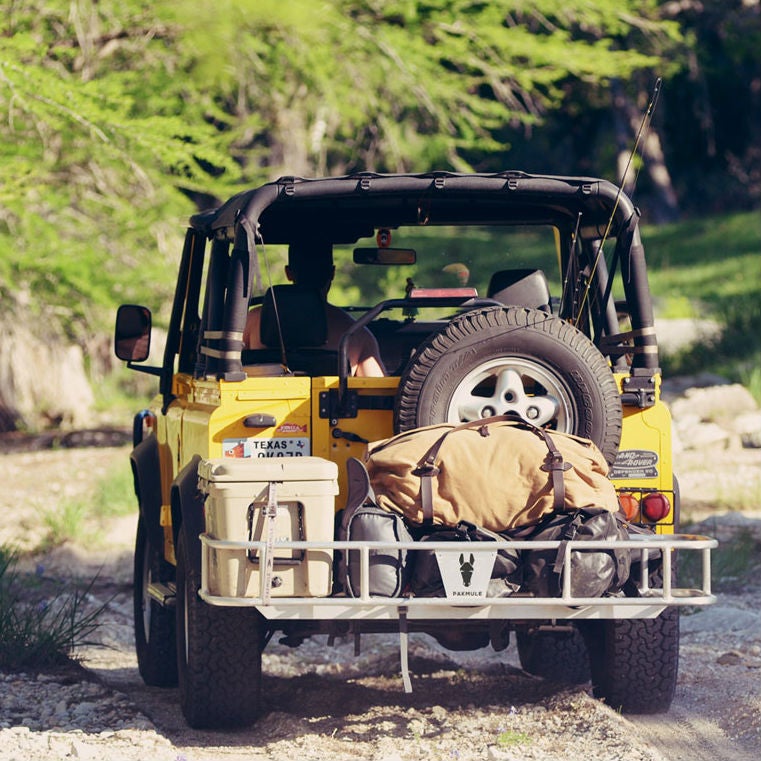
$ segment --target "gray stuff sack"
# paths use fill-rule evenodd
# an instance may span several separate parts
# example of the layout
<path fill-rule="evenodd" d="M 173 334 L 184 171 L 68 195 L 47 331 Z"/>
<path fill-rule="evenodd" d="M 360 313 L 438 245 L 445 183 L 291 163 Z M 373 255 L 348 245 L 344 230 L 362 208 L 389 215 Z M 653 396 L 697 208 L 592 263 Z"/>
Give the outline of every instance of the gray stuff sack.
<path fill-rule="evenodd" d="M 401 516 L 394 514 L 372 505 L 364 505 L 352 512 L 346 523 L 346 540 L 361 542 L 383 541 L 395 543 L 413 541 Z M 408 551 L 401 548 L 397 550 L 369 550 L 369 592 L 370 596 L 393 597 L 400 596 L 406 588 L 408 580 Z M 361 594 L 361 555 L 359 550 L 349 550 L 346 570 L 345 589 L 350 596 L 358 598 Z"/>
<path fill-rule="evenodd" d="M 368 475 L 363 463 L 355 458 L 347 460 L 347 474 L 349 484 L 347 502 L 343 512 L 339 534 L 339 540 L 362 542 L 382 541 L 392 543 L 413 541 L 401 515 L 381 509 L 374 504 Z M 389 550 L 370 550 L 369 555 L 369 596 L 399 597 L 406 589 L 409 579 L 408 551 L 401 548 Z M 338 568 L 339 580 L 345 592 L 352 597 L 359 597 L 361 593 L 361 554 L 359 550 L 342 550 Z"/>

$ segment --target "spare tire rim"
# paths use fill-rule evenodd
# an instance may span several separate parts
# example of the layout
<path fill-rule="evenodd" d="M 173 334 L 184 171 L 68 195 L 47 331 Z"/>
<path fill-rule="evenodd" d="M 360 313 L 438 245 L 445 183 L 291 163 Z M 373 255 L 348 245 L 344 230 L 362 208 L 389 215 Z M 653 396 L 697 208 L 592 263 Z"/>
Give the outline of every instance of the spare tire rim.
<path fill-rule="evenodd" d="M 465 376 L 456 387 L 447 410 L 447 423 L 467 422 L 497 415 L 516 414 L 525 420 L 539 426 L 551 425 L 554 430 L 572 433 L 576 418 L 572 396 L 568 387 L 557 375 L 542 364 L 522 358 L 509 357 L 487 361 L 479 365 Z"/>

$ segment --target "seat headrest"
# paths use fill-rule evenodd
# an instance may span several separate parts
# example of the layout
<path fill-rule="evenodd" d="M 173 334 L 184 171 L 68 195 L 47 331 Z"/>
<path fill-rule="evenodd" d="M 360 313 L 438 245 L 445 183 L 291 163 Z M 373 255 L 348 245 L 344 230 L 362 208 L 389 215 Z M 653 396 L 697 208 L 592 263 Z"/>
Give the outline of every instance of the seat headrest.
<path fill-rule="evenodd" d="M 267 290 L 263 301 L 260 325 L 260 340 L 265 347 L 280 348 L 279 333 L 282 333 L 283 341 L 286 349 L 324 346 L 327 340 L 327 317 L 324 297 L 318 289 L 292 285 L 276 285 Z"/>
<path fill-rule="evenodd" d="M 495 272 L 491 277 L 487 292 L 487 297 L 492 298 L 506 305 L 524 306 L 534 308 L 544 308 L 549 309 L 550 295 L 548 283 L 544 272 L 539 269 L 510 269 Z"/>

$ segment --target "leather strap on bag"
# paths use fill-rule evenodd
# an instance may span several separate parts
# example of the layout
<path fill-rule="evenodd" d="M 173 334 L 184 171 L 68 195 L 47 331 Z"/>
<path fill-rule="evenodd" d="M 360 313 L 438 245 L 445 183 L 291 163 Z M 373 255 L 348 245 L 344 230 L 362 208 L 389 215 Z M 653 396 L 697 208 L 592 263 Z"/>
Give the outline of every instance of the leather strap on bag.
<path fill-rule="evenodd" d="M 490 435 L 488 426 L 495 423 L 506 422 L 520 426 L 540 437 L 548 448 L 548 455 L 540 469 L 550 473 L 553 491 L 553 511 L 561 511 L 565 504 L 565 488 L 563 472 L 571 468 L 571 464 L 565 462 L 561 453 L 557 448 L 548 433 L 542 429 L 515 415 L 510 414 L 492 417 L 466 423 L 456 426 L 442 434 L 419 461 L 416 469 L 411 472 L 421 479 L 421 503 L 423 514 L 423 525 L 431 525 L 433 521 L 433 478 L 439 475 L 440 471 L 435 462 L 444 440 L 451 434 L 457 431 L 474 428 L 484 437 Z"/>
<path fill-rule="evenodd" d="M 548 455 L 544 463 L 541 467 L 542 471 L 550 472 L 552 481 L 553 493 L 553 510 L 557 512 L 563 510 L 565 506 L 565 484 L 563 476 L 563 472 L 568 470 L 572 467 L 570 463 L 565 462 L 562 455 L 555 445 L 548 433 L 544 430 L 530 424 L 526 424 L 529 430 L 540 436 L 547 446 L 549 451 Z"/>

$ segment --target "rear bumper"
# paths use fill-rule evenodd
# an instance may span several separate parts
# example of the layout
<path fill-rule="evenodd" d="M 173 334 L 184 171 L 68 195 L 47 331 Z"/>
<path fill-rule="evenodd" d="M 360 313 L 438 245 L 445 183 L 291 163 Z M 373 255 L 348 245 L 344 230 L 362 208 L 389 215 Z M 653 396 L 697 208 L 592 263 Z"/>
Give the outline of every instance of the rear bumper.
<path fill-rule="evenodd" d="M 277 557 L 287 553 L 306 557 L 319 553 L 332 558 L 334 552 L 350 550 L 360 552 L 360 591 L 369 589 L 370 551 L 404 549 L 412 553 L 425 549 L 461 553 L 463 545 L 446 542 L 405 543 L 326 541 L 277 541 L 268 549 L 266 542 L 221 540 L 202 534 L 202 575 L 201 598 L 211 606 L 254 607 L 266 618 L 274 621 L 337 620 L 396 621 L 402 615 L 411 620 L 554 620 L 656 618 L 665 608 L 677 606 L 707 606 L 717 601 L 711 590 L 711 552 L 718 544 L 716 540 L 705 536 L 681 534 L 631 538 L 625 541 L 570 541 L 565 555 L 562 593 L 557 597 L 533 597 L 517 593 L 509 596 L 491 597 L 486 593 L 464 599 L 459 598 L 403 596 L 390 598 L 361 594 L 356 597 L 341 595 L 317 597 L 276 596 L 267 585 L 267 572 L 259 573 L 259 568 L 266 569 L 268 550 Z M 640 578 L 633 577 L 638 596 L 613 595 L 596 598 L 573 597 L 571 559 L 574 549 L 610 549 L 614 546 L 630 549 L 642 558 Z M 227 555 L 241 559 L 239 573 L 255 574 L 253 586 L 247 579 L 245 595 L 214 594 L 209 587 L 210 568 Z M 701 558 L 702 582 L 698 588 L 685 588 L 672 585 L 674 556 L 676 552 L 698 552 Z M 656 588 L 648 586 L 647 557 L 661 556 L 663 586 Z M 514 549 L 558 548 L 560 542 L 517 541 L 504 542 L 504 546 Z M 495 542 L 469 543 L 468 552 L 496 552 L 503 543 Z M 248 559 L 254 552 L 257 558 L 255 565 Z"/>

